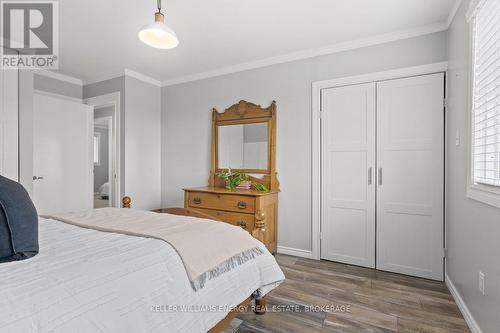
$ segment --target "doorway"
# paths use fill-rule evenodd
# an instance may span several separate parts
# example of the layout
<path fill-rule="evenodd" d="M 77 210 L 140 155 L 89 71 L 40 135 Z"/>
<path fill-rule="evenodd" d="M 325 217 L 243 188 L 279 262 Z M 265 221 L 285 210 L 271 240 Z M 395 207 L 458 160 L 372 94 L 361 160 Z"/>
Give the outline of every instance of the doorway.
<path fill-rule="evenodd" d="M 94 153 L 92 157 L 94 166 L 92 199 L 94 208 L 113 207 L 120 207 L 121 187 L 121 173 L 120 144 L 121 140 L 120 133 L 120 92 L 102 95 L 86 99 L 85 103 L 94 107 L 94 115 L 93 130 L 94 128 L 93 149 Z"/>
<path fill-rule="evenodd" d="M 112 158 L 113 142 L 113 127 L 112 116 L 101 116 L 101 114 L 107 112 L 99 112 L 98 108 L 94 113 L 93 157 L 94 173 L 93 175 L 94 187 L 94 208 L 110 207 L 113 200 L 114 193 L 111 190 L 111 180 L 113 179 L 114 171 Z"/>

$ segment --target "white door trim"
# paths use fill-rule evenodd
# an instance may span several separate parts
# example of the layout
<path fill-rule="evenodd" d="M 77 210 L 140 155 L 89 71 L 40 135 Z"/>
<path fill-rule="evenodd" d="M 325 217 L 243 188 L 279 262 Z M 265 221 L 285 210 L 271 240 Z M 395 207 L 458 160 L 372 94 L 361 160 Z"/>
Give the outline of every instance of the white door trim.
<path fill-rule="evenodd" d="M 42 95 L 50 97 L 67 100 L 75 102 L 82 104 L 84 104 L 82 100 L 82 99 L 74 97 L 63 95 L 55 93 L 49 92 L 43 90 L 33 89 L 33 93 L 35 94 Z"/>
<path fill-rule="evenodd" d="M 320 260 L 320 249 L 321 237 L 320 233 L 321 215 L 321 135 L 320 127 L 321 113 L 321 89 L 330 88 L 356 84 L 380 81 L 400 78 L 442 72 L 446 72 L 448 68 L 448 62 L 433 63 L 425 65 L 395 69 L 387 71 L 370 73 L 362 75 L 312 82 L 312 110 L 311 114 L 312 126 L 312 259 Z"/>
<path fill-rule="evenodd" d="M 114 193 L 117 193 L 113 199 L 113 207 L 121 207 L 121 186 L 122 188 L 121 179 L 121 130 L 120 125 L 121 123 L 120 92 L 114 92 L 107 94 L 84 99 L 84 103 L 94 107 L 94 109 L 105 107 L 114 107 L 115 111 L 114 133 L 115 139 L 115 153 L 113 157 L 115 164 L 115 171 L 116 175 L 114 185 Z"/>

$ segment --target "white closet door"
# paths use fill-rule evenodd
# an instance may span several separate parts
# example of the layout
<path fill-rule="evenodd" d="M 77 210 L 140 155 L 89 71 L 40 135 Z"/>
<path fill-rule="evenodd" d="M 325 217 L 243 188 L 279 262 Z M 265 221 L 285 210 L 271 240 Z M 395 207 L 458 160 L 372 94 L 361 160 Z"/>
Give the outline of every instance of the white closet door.
<path fill-rule="evenodd" d="M 378 169 L 377 210 L 377 265 L 378 269 L 438 280 L 443 280 L 443 253 L 444 151 L 444 111 L 443 107 L 444 87 L 444 73 L 434 74 L 387 81 L 377 83 L 377 164 Z"/>
<path fill-rule="evenodd" d="M 321 96 L 322 170 L 322 203 L 321 230 L 322 234 L 321 249 L 321 257 L 330 260 L 368 267 L 374 267 L 375 263 L 375 146 L 375 83 L 364 84 L 326 89 L 322 90 Z"/>
<path fill-rule="evenodd" d="M 93 205 L 93 107 L 71 101 L 35 94 L 34 99 L 34 117 L 33 121 L 34 131 L 34 178 L 34 202 L 39 214 L 49 214 L 67 211 L 91 209 Z"/>
<path fill-rule="evenodd" d="M 4 70 L 0 69 L 0 174 L 5 177 L 18 181 L 18 165 L 19 161 L 18 154 L 18 71 L 12 69 Z"/>

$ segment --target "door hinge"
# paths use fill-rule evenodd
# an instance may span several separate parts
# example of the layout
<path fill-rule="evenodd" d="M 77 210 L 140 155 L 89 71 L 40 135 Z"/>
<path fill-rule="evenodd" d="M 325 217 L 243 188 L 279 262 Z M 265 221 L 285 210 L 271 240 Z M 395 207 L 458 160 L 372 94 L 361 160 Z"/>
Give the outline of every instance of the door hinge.
<path fill-rule="evenodd" d="M 447 248 L 443 248 L 442 255 L 443 258 L 447 258 L 448 251 Z"/>
<path fill-rule="evenodd" d="M 448 102 L 447 98 L 444 98 L 443 101 L 443 107 L 446 108 L 448 107 Z"/>
<path fill-rule="evenodd" d="M 320 240 L 324 239 L 323 238 L 323 234 L 324 233 L 320 232 Z"/>

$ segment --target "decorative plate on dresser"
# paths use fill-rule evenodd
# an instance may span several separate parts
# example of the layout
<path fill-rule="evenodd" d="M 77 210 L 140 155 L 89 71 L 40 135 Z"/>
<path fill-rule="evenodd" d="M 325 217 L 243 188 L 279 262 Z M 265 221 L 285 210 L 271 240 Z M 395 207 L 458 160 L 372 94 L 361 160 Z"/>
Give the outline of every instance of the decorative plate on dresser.
<path fill-rule="evenodd" d="M 275 255 L 277 244 L 278 204 L 279 184 L 276 173 L 275 159 L 276 133 L 276 104 L 274 100 L 268 109 L 243 100 L 220 113 L 214 108 L 212 114 L 212 134 L 211 169 L 208 187 L 185 188 L 185 208 L 198 211 L 222 221 L 242 227 L 264 243 L 270 252 Z M 244 176 L 245 181 L 239 186 L 247 189 L 234 188 L 235 184 L 230 184 L 222 178 L 221 173 Z"/>

